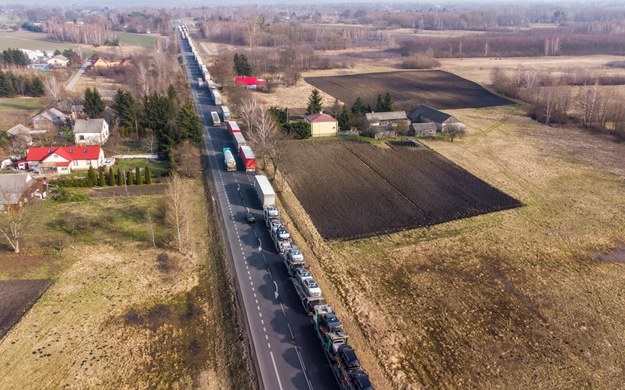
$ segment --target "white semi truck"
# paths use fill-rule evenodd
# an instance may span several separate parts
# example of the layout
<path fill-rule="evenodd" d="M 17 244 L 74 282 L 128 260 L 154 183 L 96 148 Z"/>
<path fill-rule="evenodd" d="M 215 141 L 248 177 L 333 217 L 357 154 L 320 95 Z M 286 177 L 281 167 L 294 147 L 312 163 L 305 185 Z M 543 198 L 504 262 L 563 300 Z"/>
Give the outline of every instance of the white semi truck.
<path fill-rule="evenodd" d="M 255 175 L 254 180 L 254 188 L 261 203 L 264 208 L 271 205 L 275 205 L 275 198 L 276 194 L 267 177 L 263 175 Z"/>

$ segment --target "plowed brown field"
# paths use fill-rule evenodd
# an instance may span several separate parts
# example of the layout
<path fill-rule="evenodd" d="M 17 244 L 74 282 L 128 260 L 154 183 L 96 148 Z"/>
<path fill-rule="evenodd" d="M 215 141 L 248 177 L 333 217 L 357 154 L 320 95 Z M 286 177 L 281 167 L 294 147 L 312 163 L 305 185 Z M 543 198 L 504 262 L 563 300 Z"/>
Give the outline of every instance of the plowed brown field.
<path fill-rule="evenodd" d="M 48 280 L 6 280 L 0 282 L 0 340 L 10 330 L 31 307 L 39 298 L 52 282 Z"/>
<path fill-rule="evenodd" d="M 478 84 L 448 72 L 427 70 L 429 71 L 402 71 L 320 77 L 306 77 L 305 81 L 320 90 L 334 97 L 347 104 L 352 104 L 358 97 L 362 97 L 366 103 L 374 105 L 379 94 L 390 93 L 396 106 L 409 109 L 423 103 L 439 109 L 477 108 L 513 104 L 508 100 L 493 94 Z"/>
<path fill-rule="evenodd" d="M 424 147 L 414 148 L 399 146 L 381 147 L 358 141 L 311 141 L 290 143 L 287 157 L 287 175 L 290 186 L 312 219 L 322 236 L 329 239 L 354 239 L 430 225 L 520 206 L 518 201 L 505 194 L 434 152 Z"/>

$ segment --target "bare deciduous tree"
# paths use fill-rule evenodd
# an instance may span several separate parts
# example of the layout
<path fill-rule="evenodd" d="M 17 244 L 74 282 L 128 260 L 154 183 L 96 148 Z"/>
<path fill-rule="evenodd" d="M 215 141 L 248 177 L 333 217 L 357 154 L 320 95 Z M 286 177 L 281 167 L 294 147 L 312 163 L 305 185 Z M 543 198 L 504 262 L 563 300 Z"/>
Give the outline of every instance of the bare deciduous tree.
<path fill-rule="evenodd" d="M 186 228 L 187 220 L 185 188 L 185 184 L 183 179 L 178 174 L 174 172 L 166 181 L 167 186 L 165 191 L 167 212 L 166 213 L 166 219 L 170 226 L 174 229 L 176 245 L 177 249 L 182 252 L 184 250 L 186 242 Z"/>
<path fill-rule="evenodd" d="M 50 96 L 52 96 L 57 104 L 61 99 L 62 89 L 59 84 L 57 78 L 53 75 L 52 75 L 44 79 L 44 85 L 46 89 Z"/>
<path fill-rule="evenodd" d="M 591 127 L 595 122 L 600 103 L 602 97 L 598 87 L 598 83 L 596 81 L 595 84 L 591 86 L 584 86 L 581 88 L 577 97 L 577 104 L 581 111 L 582 117 L 582 124 L 586 127 Z"/>
<path fill-rule="evenodd" d="M 23 205 L 17 204 L 21 195 L 21 191 L 16 188 L 2 188 L 0 191 L 0 202 L 4 205 L 2 210 L 0 210 L 0 232 L 6 241 L 15 253 L 20 253 L 20 242 L 29 229 L 30 224 L 33 220 L 34 213 Z"/>
<path fill-rule="evenodd" d="M 248 138 L 253 145 L 256 152 L 256 155 L 263 164 L 263 170 L 266 164 L 266 159 L 270 154 L 270 150 L 280 135 L 281 131 L 274 119 L 268 110 L 257 110 L 258 114 L 253 119 L 251 127 L 249 127 Z"/>
<path fill-rule="evenodd" d="M 242 120 L 241 121 L 245 128 L 250 129 L 254 122 L 255 118 L 261 113 L 262 109 L 261 109 L 257 99 L 253 97 L 243 99 L 239 105 L 238 110 L 240 116 Z"/>

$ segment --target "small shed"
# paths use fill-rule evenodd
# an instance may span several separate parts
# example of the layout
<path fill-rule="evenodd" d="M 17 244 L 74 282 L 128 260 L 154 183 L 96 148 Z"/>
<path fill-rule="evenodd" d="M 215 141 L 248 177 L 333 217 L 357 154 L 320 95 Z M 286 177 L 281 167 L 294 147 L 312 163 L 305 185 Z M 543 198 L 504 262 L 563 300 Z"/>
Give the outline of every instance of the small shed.
<path fill-rule="evenodd" d="M 436 137 L 437 129 L 437 125 L 433 122 L 427 122 L 425 123 L 412 123 L 409 130 L 408 135 L 418 137 Z"/>
<path fill-rule="evenodd" d="M 36 130 L 47 130 L 47 131 L 56 129 L 61 126 L 67 125 L 69 122 L 69 117 L 62 112 L 55 108 L 50 108 L 52 109 L 45 110 L 34 117 L 29 121 L 29 125 Z"/>
<path fill-rule="evenodd" d="M 338 129 L 338 123 L 336 119 L 330 115 L 322 113 L 317 113 L 319 114 L 314 114 L 305 116 L 305 120 L 310 123 L 311 127 L 311 137 L 333 136 L 337 135 Z"/>

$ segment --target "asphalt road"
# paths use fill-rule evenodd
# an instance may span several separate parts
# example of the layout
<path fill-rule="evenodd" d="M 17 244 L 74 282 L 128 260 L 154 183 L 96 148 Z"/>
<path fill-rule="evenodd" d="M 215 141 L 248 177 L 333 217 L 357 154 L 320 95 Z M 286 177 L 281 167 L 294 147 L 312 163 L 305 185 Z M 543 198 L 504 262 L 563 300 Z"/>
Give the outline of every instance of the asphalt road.
<path fill-rule="evenodd" d="M 186 68 L 197 110 L 205 125 L 204 139 L 205 143 L 205 152 L 208 157 L 208 178 L 222 223 L 222 228 L 229 253 L 236 284 L 246 319 L 248 332 L 261 388 L 268 390 L 295 389 L 339 389 L 323 351 L 310 318 L 305 312 L 287 273 L 281 257 L 277 255 L 263 220 L 261 206 L 253 188 L 253 175 L 240 170 L 235 172 L 226 172 L 223 165 L 222 147 L 230 147 L 235 152 L 236 147 L 225 127 L 213 127 L 210 112 L 216 110 L 206 86 L 199 88 L 196 81 L 201 75 L 186 41 L 182 46 Z M 254 214 L 258 222 L 254 225 L 247 224 L 244 217 L 247 210 Z M 239 167 L 243 166 L 238 159 Z"/>
<path fill-rule="evenodd" d="M 81 77 L 89 66 L 90 66 L 92 61 L 88 60 L 83 63 L 83 64 L 79 70 L 74 75 L 67 84 L 65 88 L 68 91 L 73 91 Z"/>

